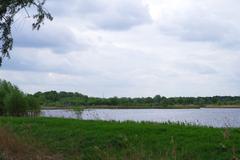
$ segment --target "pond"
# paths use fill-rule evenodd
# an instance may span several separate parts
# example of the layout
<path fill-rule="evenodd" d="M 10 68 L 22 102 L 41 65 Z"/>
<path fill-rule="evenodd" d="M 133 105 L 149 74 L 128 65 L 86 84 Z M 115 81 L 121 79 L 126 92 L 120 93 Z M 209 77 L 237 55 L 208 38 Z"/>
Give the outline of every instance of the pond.
<path fill-rule="evenodd" d="M 108 121 L 112 120 L 119 121 L 125 121 L 130 120 L 140 122 L 138 121 L 161 122 L 180 122 L 206 126 L 219 127 L 240 127 L 240 109 L 225 109 L 215 108 L 213 109 L 201 108 L 199 109 L 85 109 L 81 111 L 65 110 L 42 110 L 41 116 L 46 117 L 58 117 L 71 118 L 87 120 L 104 120 Z"/>

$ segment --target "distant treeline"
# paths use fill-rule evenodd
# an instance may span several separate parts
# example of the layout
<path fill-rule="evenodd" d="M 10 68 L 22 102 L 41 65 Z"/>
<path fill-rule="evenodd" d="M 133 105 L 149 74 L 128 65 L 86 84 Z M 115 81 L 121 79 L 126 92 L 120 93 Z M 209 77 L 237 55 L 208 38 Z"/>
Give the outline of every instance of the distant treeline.
<path fill-rule="evenodd" d="M 41 105 L 50 106 L 61 106 L 65 107 L 72 106 L 94 106 L 98 105 L 115 106 L 160 106 L 165 107 L 163 106 L 185 105 L 196 105 L 200 106 L 209 105 L 240 105 L 240 96 L 225 96 L 203 97 L 174 97 L 168 98 L 163 96 L 157 95 L 153 97 L 145 97 L 133 98 L 125 97 L 117 98 L 119 97 L 103 98 L 89 97 L 80 93 L 66 92 L 62 92 L 51 91 L 47 92 L 38 92 L 33 95 L 40 100 Z"/>

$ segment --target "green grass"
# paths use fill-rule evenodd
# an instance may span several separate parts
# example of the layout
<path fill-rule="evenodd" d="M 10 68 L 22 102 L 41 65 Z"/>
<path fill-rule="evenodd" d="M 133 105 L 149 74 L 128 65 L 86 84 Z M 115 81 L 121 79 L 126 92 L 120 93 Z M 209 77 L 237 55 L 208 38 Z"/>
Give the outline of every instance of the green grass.
<path fill-rule="evenodd" d="M 86 121 L 70 119 L 50 118 L 0 118 L 0 125 L 8 128 L 13 133 L 27 142 L 33 144 L 37 144 L 36 147 L 42 148 L 46 148 L 53 153 L 60 154 L 66 159 L 75 160 L 79 159 L 88 160 L 108 159 L 113 160 L 117 159 L 122 160 L 128 159 L 133 160 L 157 160 L 161 159 L 198 160 L 229 160 L 240 157 L 240 129 L 231 129 L 213 128 L 174 124 L 141 123 L 129 122 L 122 122 Z"/>

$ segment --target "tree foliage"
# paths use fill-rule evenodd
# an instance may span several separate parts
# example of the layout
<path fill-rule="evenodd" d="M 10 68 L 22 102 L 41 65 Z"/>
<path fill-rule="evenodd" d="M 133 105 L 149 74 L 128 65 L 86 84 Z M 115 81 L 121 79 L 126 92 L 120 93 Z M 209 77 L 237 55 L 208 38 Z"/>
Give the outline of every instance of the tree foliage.
<path fill-rule="evenodd" d="M 27 107 L 27 103 L 26 99 L 25 99 L 23 94 L 17 90 L 14 90 L 9 93 L 11 94 L 7 94 L 4 100 L 4 111 L 7 115 L 18 116 L 25 115 L 26 113 Z"/>
<path fill-rule="evenodd" d="M 11 26 L 13 25 L 15 16 L 19 11 L 24 9 L 28 15 L 29 16 L 30 16 L 27 11 L 27 8 L 34 7 L 36 8 L 36 14 L 32 15 L 32 17 L 35 21 L 32 25 L 33 30 L 34 29 L 39 30 L 41 26 L 46 18 L 50 20 L 54 19 L 53 18 L 49 12 L 43 7 L 45 3 L 46 0 L 1 0 L 0 7 L 0 48 L 1 52 L 0 57 L 0 66 L 2 63 L 2 61 L 4 57 L 8 57 L 9 59 L 10 55 L 9 52 L 12 50 L 13 44 L 12 30 Z"/>
<path fill-rule="evenodd" d="M 115 97 L 105 98 L 89 97 L 85 95 L 79 93 L 67 92 L 62 92 L 50 91 L 48 92 L 37 92 L 34 96 L 39 99 L 42 105 L 49 106 L 56 106 L 60 107 L 61 106 L 65 107 L 72 106 L 79 106 L 83 105 L 88 106 L 100 105 L 119 106 L 160 106 L 165 107 L 177 105 L 195 105 L 199 106 L 210 105 L 239 105 L 240 103 L 240 97 L 238 96 L 224 96 L 202 97 L 170 97 L 168 98 L 163 96 L 157 95 L 153 97 L 138 97 L 134 98 L 126 97 Z"/>
<path fill-rule="evenodd" d="M 40 111 L 40 106 L 37 99 L 34 97 L 30 95 L 27 95 L 25 94 L 21 91 L 14 85 L 13 85 L 9 82 L 0 80 L 0 115 L 20 116 L 31 115 L 35 115 L 39 113 Z"/>

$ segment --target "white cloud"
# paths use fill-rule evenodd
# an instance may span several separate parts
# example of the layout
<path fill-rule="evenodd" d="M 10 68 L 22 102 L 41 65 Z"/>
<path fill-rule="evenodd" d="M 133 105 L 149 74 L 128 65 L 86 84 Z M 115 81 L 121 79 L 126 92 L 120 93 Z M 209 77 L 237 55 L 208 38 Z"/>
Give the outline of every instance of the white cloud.
<path fill-rule="evenodd" d="M 240 91 L 239 79 L 240 75 L 239 66 L 240 54 L 237 49 L 239 33 L 238 24 L 238 1 L 230 0 L 228 4 L 224 0 L 216 1 L 205 0 L 198 2 L 191 0 L 166 0 L 136 1 L 123 1 L 115 0 L 110 2 L 103 0 L 95 0 L 93 1 L 72 1 L 72 7 L 66 11 L 66 1 L 49 1 L 50 10 L 55 16 L 55 20 L 50 24 L 46 24 L 40 33 L 34 33 L 34 37 L 29 36 L 32 32 L 25 34 L 19 34 L 18 43 L 12 54 L 11 60 L 4 62 L 4 66 L 0 72 L 0 77 L 12 81 L 28 92 L 35 92 L 39 90 L 56 90 L 77 91 L 94 96 L 102 96 L 103 92 L 107 96 L 152 96 L 156 94 L 167 96 L 200 96 L 223 95 L 238 95 Z M 59 54 L 59 49 L 68 54 Z M 56 8 L 51 8 L 52 4 Z"/>
<path fill-rule="evenodd" d="M 192 41 L 209 42 L 224 48 L 234 49 L 238 49 L 240 40 L 239 18 L 240 2 L 235 0 L 226 1 L 224 0 L 203 0 L 203 1 L 185 0 L 181 1 L 175 0 L 170 1 L 162 0 L 157 3 L 154 1 L 155 8 L 158 8 L 158 13 L 156 10 L 152 10 L 152 15 L 155 15 L 156 23 L 158 23 L 160 31 L 168 35 L 178 37 L 182 40 L 188 41 Z"/>

